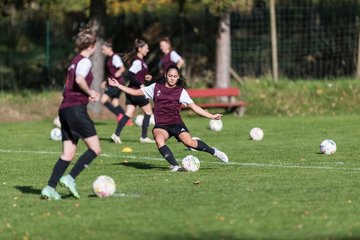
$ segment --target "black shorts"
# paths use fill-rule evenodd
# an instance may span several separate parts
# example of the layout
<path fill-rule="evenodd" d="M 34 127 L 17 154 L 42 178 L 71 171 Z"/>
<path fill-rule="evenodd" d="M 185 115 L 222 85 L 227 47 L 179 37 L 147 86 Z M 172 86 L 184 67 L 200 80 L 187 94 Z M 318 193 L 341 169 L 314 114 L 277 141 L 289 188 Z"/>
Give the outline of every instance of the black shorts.
<path fill-rule="evenodd" d="M 170 138 L 173 136 L 178 140 L 176 141 L 180 142 L 179 135 L 184 132 L 189 132 L 189 131 L 185 125 L 186 124 L 182 124 L 164 125 L 158 125 L 156 124 L 153 129 L 153 130 L 157 128 L 163 129 L 167 131 L 169 135 L 169 139 Z"/>
<path fill-rule="evenodd" d="M 69 107 L 59 110 L 59 114 L 61 125 L 62 141 L 69 140 L 74 141 L 72 142 L 77 143 L 80 138 L 83 139 L 97 135 L 95 127 L 93 122 L 90 118 L 88 114 L 86 105 L 81 105 L 77 106 Z"/>
<path fill-rule="evenodd" d="M 148 104 L 149 104 L 149 100 L 144 97 L 146 96 L 134 96 L 127 94 L 126 95 L 126 105 L 132 105 L 142 107 Z"/>
<path fill-rule="evenodd" d="M 119 98 L 121 94 L 121 90 L 119 88 L 111 86 L 107 86 L 105 91 L 104 94 L 108 95 L 111 99 L 118 98 Z"/>

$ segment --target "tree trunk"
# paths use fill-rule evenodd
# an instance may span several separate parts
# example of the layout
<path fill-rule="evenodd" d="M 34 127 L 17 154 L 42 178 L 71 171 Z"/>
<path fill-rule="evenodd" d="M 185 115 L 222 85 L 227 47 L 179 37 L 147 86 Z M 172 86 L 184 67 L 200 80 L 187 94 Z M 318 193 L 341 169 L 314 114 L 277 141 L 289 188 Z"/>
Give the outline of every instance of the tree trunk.
<path fill-rule="evenodd" d="M 272 56 L 272 74 L 274 82 L 277 82 L 278 80 L 278 57 L 277 52 L 278 54 L 277 47 L 277 38 L 276 19 L 275 4 L 275 0 L 270 0 L 270 11 L 271 31 L 271 36 Z"/>
<path fill-rule="evenodd" d="M 218 32 L 216 42 L 216 82 L 215 87 L 220 88 L 226 88 L 230 86 L 230 78 L 231 56 L 231 45 L 230 22 L 230 13 L 228 12 L 220 17 L 218 28 Z"/>
<path fill-rule="evenodd" d="M 89 27 L 93 29 L 97 35 L 96 50 L 91 58 L 92 62 L 92 71 L 94 78 L 91 88 L 95 90 L 100 93 L 101 91 L 101 83 L 104 79 L 104 57 L 101 51 L 101 47 L 104 41 L 104 35 L 105 31 L 104 27 L 106 14 L 106 0 L 91 0 L 90 7 L 90 16 Z M 90 108 L 93 112 L 97 114 L 101 112 L 101 104 L 99 100 L 97 102 L 90 104 Z"/>
<path fill-rule="evenodd" d="M 359 79 L 360 79 L 360 31 L 358 34 L 358 44 L 357 59 L 357 63 L 356 74 L 356 78 Z"/>

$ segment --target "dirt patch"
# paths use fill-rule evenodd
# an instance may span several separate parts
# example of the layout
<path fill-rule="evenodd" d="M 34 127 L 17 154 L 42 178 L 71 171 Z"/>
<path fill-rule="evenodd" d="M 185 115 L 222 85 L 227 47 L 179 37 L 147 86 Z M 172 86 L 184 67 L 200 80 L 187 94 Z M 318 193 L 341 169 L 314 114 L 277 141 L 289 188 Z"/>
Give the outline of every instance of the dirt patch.
<path fill-rule="evenodd" d="M 10 94 L 0 94 L 0 122 L 8 122 L 31 121 L 47 119 L 52 119 L 56 117 L 58 113 L 58 108 L 62 99 L 61 93 L 55 92 L 45 92 L 47 93 L 31 94 L 26 95 Z M 89 107 L 89 113 L 92 119 L 96 120 L 115 119 L 115 116 L 104 107 L 102 105 L 99 113 L 95 113 L 91 111 L 91 107 Z"/>

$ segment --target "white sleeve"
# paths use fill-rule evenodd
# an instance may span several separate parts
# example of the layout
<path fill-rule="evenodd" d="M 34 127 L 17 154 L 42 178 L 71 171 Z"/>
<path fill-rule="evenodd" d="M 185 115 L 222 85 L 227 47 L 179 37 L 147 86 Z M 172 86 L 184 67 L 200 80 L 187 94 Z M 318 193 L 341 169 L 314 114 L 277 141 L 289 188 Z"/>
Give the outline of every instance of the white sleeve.
<path fill-rule="evenodd" d="M 82 58 L 78 63 L 75 72 L 76 75 L 80 75 L 84 77 L 85 78 L 89 73 L 91 69 L 91 63 L 90 59 L 86 58 Z"/>
<path fill-rule="evenodd" d="M 141 62 L 140 60 L 137 60 L 133 61 L 133 62 L 130 68 L 129 67 L 129 71 L 135 74 L 137 74 L 140 70 L 141 72 L 142 66 Z"/>
<path fill-rule="evenodd" d="M 112 59 L 112 65 L 116 67 L 117 68 L 119 68 L 123 66 L 124 65 L 119 55 L 115 54 Z"/>
<path fill-rule="evenodd" d="M 187 106 L 188 105 L 192 103 L 193 103 L 193 101 L 190 97 L 188 93 L 185 89 L 183 89 L 181 94 L 180 97 L 180 101 L 179 99 L 180 103 L 181 103 Z"/>
<path fill-rule="evenodd" d="M 142 92 L 143 92 L 146 99 L 153 99 L 154 95 L 155 84 L 157 83 L 154 83 L 146 87 L 141 88 Z"/>
<path fill-rule="evenodd" d="M 177 63 L 183 58 L 175 51 L 171 51 L 170 56 L 170 60 L 175 63 Z"/>

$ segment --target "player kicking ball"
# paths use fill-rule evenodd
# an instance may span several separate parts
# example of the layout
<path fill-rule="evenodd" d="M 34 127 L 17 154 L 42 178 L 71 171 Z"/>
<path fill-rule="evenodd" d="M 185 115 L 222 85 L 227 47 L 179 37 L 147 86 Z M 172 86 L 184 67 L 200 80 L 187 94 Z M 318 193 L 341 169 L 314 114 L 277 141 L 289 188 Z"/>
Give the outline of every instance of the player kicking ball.
<path fill-rule="evenodd" d="M 154 83 L 149 86 L 138 89 L 133 89 L 120 84 L 114 79 L 109 78 L 109 85 L 116 87 L 125 92 L 131 95 L 138 96 L 144 96 L 148 99 L 152 99 L 154 103 L 154 109 L 155 125 L 153 129 L 153 135 L 160 153 L 170 164 L 170 171 L 175 172 L 181 169 L 172 152 L 166 144 L 166 142 L 170 137 L 174 136 L 178 141 L 183 143 L 187 147 L 193 148 L 199 151 L 204 151 L 216 157 L 221 161 L 228 164 L 228 158 L 226 154 L 214 148 L 210 147 L 201 140 L 193 140 L 187 128 L 180 117 L 181 105 L 183 104 L 190 108 L 196 113 L 202 116 L 212 119 L 219 119 L 223 116 L 220 113 L 212 114 L 195 104 L 185 89 L 186 84 L 185 79 L 180 76 L 180 71 L 176 65 L 171 65 L 166 69 L 164 81 L 160 82 Z"/>

